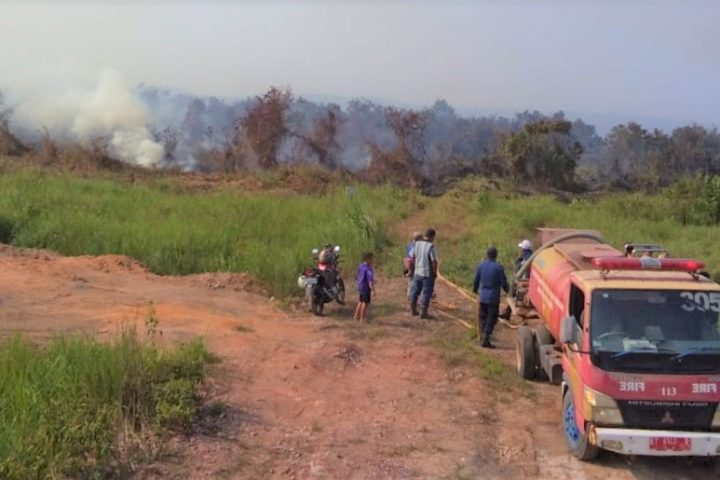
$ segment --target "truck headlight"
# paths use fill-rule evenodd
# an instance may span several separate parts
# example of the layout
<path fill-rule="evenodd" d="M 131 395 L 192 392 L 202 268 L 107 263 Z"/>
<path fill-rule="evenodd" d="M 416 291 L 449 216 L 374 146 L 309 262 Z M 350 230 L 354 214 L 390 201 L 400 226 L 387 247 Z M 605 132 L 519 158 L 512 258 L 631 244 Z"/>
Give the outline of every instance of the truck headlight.
<path fill-rule="evenodd" d="M 720 405 L 717 406 L 715 414 L 712 422 L 712 427 L 720 427 Z"/>
<path fill-rule="evenodd" d="M 584 391 L 583 412 L 586 419 L 598 425 L 622 425 L 623 421 L 622 416 L 614 399 L 606 395 L 586 387 L 585 386 Z"/>

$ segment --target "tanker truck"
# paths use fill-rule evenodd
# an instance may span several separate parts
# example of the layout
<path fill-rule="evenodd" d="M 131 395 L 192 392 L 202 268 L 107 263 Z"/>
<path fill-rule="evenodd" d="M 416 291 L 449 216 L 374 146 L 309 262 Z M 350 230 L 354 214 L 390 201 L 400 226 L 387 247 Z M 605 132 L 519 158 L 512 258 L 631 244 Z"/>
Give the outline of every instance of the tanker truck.
<path fill-rule="evenodd" d="M 515 353 L 518 373 L 525 379 L 544 379 L 561 386 L 562 406 L 561 423 L 568 449 L 580 460 L 592 460 L 601 449 L 631 455 L 716 457 L 720 454 L 720 286 L 703 273 L 704 264 L 697 260 L 672 258 L 667 250 L 657 245 L 627 245 L 624 252 L 613 248 L 595 231 L 546 230 L 541 232 L 543 246 L 522 265 L 515 278 L 509 302 L 513 313 L 524 318 L 524 325 L 517 329 Z"/>

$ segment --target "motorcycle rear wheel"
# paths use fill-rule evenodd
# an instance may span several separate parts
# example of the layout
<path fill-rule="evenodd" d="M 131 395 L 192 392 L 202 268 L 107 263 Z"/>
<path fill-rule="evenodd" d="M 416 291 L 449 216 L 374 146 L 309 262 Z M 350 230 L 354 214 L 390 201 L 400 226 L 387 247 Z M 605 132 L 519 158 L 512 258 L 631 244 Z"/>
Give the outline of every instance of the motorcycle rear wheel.
<path fill-rule="evenodd" d="M 318 316 L 322 316 L 324 305 L 320 295 L 315 292 L 311 292 L 310 298 L 311 304 L 311 310 L 314 315 Z"/>
<path fill-rule="evenodd" d="M 337 281 L 337 288 L 336 301 L 341 305 L 345 305 L 345 292 L 346 294 L 344 282 L 342 278 L 338 278 Z"/>

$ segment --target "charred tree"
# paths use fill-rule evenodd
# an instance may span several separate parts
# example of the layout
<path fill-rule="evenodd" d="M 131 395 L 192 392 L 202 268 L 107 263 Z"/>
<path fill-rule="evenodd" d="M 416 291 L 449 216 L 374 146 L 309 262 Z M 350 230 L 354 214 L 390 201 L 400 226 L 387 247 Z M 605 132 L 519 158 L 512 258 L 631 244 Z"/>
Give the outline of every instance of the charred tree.
<path fill-rule="evenodd" d="M 290 90 L 283 90 L 273 87 L 261 97 L 256 98 L 254 104 L 240 122 L 244 132 L 244 140 L 257 157 L 258 165 L 262 168 L 271 168 L 277 165 L 277 153 L 283 139 L 289 132 L 285 117 L 288 110 L 293 100 L 293 96 Z"/>
<path fill-rule="evenodd" d="M 368 172 L 373 179 L 391 178 L 411 187 L 420 187 L 424 181 L 423 164 L 425 152 L 425 135 L 430 115 L 425 111 L 417 111 L 387 107 L 384 111 L 386 121 L 393 133 L 396 141 L 395 147 L 389 150 L 384 150 L 377 145 L 371 142 L 369 148 L 371 156 L 371 164 Z"/>

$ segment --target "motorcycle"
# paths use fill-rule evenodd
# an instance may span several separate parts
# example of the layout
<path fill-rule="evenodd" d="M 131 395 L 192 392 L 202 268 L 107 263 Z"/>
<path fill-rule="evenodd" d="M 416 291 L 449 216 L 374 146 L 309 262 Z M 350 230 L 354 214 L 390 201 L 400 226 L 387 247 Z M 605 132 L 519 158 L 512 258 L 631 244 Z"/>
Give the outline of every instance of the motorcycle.
<path fill-rule="evenodd" d="M 313 248 L 312 255 L 316 265 L 306 267 L 303 273 L 298 279 L 298 286 L 304 289 L 309 308 L 314 315 L 321 316 L 325 305 L 333 300 L 341 305 L 345 305 L 345 287 L 339 266 L 340 260 L 340 245 L 327 245 L 321 249 Z"/>

